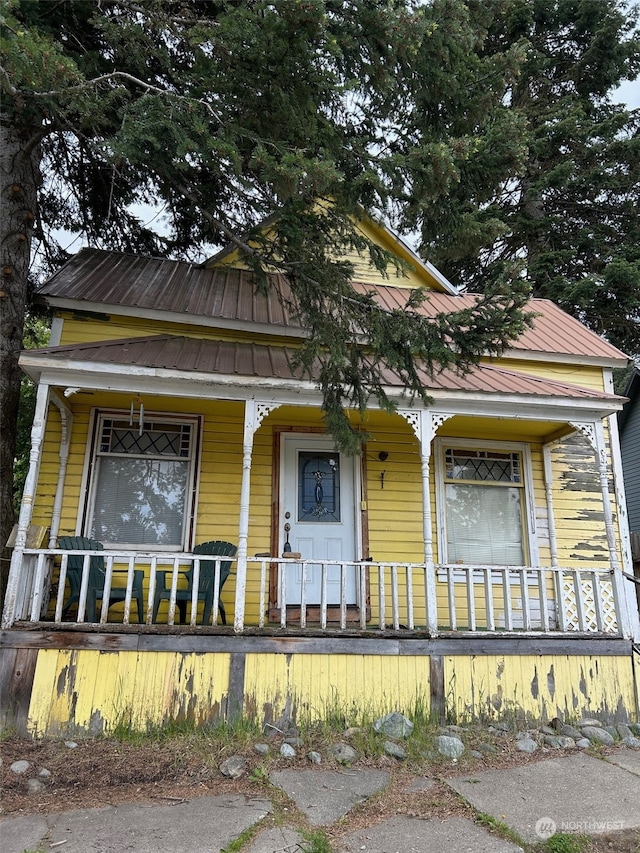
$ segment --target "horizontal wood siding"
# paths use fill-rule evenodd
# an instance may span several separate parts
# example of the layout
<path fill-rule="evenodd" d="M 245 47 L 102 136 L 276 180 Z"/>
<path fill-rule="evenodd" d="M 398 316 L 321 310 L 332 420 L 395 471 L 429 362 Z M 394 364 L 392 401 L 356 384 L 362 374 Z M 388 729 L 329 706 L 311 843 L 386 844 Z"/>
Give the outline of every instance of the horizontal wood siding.
<path fill-rule="evenodd" d="M 82 319 L 67 312 L 59 312 L 64 319 L 61 337 L 61 345 L 79 344 L 150 336 L 160 334 L 191 337 L 197 339 L 234 341 L 254 340 L 256 336 L 251 331 L 233 330 L 182 323 L 168 322 L 111 314 L 103 318 L 87 317 Z M 277 345 L 296 346 L 295 338 L 279 334 L 279 327 L 273 326 L 273 333 L 261 341 Z"/>
<path fill-rule="evenodd" d="M 569 566 L 583 563 L 605 568 L 609 565 L 609 558 L 604 517 L 602 494 L 595 451 L 582 435 L 576 434 L 563 439 L 552 451 L 553 480 L 553 497 L 559 564 Z"/>
<path fill-rule="evenodd" d="M 422 477 L 418 442 L 406 421 L 398 416 L 392 416 L 370 426 L 371 439 L 366 446 L 366 461 L 367 481 L 366 486 L 370 552 L 367 556 L 379 561 L 405 561 L 422 562 L 424 558 L 424 546 L 422 528 Z M 385 460 L 379 460 L 380 451 L 389 454 Z M 435 499 L 432 474 L 431 481 L 432 503 Z"/>
<path fill-rule="evenodd" d="M 595 366 L 559 363 L 513 358 L 502 358 L 499 365 L 507 369 L 517 371 L 524 374 L 539 376 L 543 378 L 574 385 L 600 392 L 606 390 L 602 368 Z"/>

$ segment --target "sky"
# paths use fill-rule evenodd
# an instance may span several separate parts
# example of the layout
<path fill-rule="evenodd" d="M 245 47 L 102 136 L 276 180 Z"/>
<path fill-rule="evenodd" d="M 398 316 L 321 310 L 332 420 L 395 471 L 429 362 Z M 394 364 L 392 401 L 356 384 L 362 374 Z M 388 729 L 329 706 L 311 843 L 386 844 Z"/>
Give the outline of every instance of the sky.
<path fill-rule="evenodd" d="M 612 101 L 620 103 L 626 103 L 630 109 L 635 109 L 640 108 L 640 78 L 633 81 L 625 81 L 616 91 L 612 93 Z"/>

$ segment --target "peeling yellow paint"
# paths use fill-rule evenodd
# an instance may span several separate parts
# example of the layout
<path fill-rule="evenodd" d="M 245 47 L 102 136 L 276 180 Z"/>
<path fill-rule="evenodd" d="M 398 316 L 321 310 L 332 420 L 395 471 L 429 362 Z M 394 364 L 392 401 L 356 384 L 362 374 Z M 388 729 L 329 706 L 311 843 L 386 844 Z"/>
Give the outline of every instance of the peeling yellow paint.
<path fill-rule="evenodd" d="M 204 655 L 195 653 L 73 650 L 39 650 L 29 711 L 28 728 L 33 736 L 79 733 L 88 734 L 107 733 L 122 725 L 141 731 L 177 720 L 187 720 L 197 725 L 210 722 L 220 714 L 229 689 L 230 655 L 225 653 Z"/>
<path fill-rule="evenodd" d="M 427 711 L 429 706 L 429 658 L 425 656 L 340 655 L 322 655 L 249 654 L 246 659 L 245 682 L 245 693 L 260 717 L 265 716 L 277 719 L 291 703 L 300 717 L 312 720 L 324 719 L 335 713 L 374 715 L 395 710 L 413 712 L 419 702 Z"/>
<path fill-rule="evenodd" d="M 142 732 L 177 720 L 202 725 L 225 716 L 227 697 L 236 694 L 245 714 L 272 723 L 287 712 L 299 720 L 322 720 L 341 715 L 357 720 L 396 710 L 412 715 L 418 708 L 429 715 L 432 692 L 439 686 L 430 682 L 431 660 L 429 655 L 247 653 L 244 662 L 244 681 L 231 685 L 231 655 L 225 652 L 199 653 L 41 649 L 38 653 L 27 726 L 32 736 L 93 735 L 111 732 L 120 725 Z M 638 719 L 638 705 L 632 655 L 453 655 L 444 657 L 444 706 L 448 715 L 461 720 L 473 717 L 550 719 L 560 714 L 566 720 L 595 715 L 603 719 Z"/>
<path fill-rule="evenodd" d="M 511 715 L 550 719 L 559 715 L 566 719 L 577 719 L 585 715 L 599 715 L 611 717 L 626 708 L 633 716 L 636 702 L 632 663 L 631 657 L 563 655 L 467 656 L 447 656 L 444 661 L 446 704 L 459 720 L 486 716 L 498 718 Z"/>

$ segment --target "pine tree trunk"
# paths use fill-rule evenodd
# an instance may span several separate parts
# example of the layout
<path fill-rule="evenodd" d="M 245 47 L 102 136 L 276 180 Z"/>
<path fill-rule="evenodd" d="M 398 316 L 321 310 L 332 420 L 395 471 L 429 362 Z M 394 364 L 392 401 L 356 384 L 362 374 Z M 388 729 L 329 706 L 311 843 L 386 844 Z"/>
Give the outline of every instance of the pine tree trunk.
<path fill-rule="evenodd" d="M 0 597 L 4 597 L 9 564 L 10 552 L 5 546 L 15 520 L 13 504 L 13 471 L 16 447 L 17 421 L 21 383 L 17 357 L 22 347 L 32 238 L 36 207 L 36 193 L 39 180 L 39 134 L 34 134 L 28 139 L 19 134 L 9 115 L 3 113 L 0 117 L 0 556 Z"/>

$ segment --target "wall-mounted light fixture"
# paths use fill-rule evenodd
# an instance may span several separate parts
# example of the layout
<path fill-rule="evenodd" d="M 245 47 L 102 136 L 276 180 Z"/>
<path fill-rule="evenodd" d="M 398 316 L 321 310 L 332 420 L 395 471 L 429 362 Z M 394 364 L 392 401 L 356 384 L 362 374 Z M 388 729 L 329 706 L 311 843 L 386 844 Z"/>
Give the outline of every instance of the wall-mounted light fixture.
<path fill-rule="evenodd" d="M 378 458 L 380 462 L 385 462 L 388 458 L 390 454 L 386 451 L 380 451 L 378 454 Z M 386 471 L 383 469 L 380 473 L 380 479 L 381 489 L 384 490 L 384 482 Z"/>

